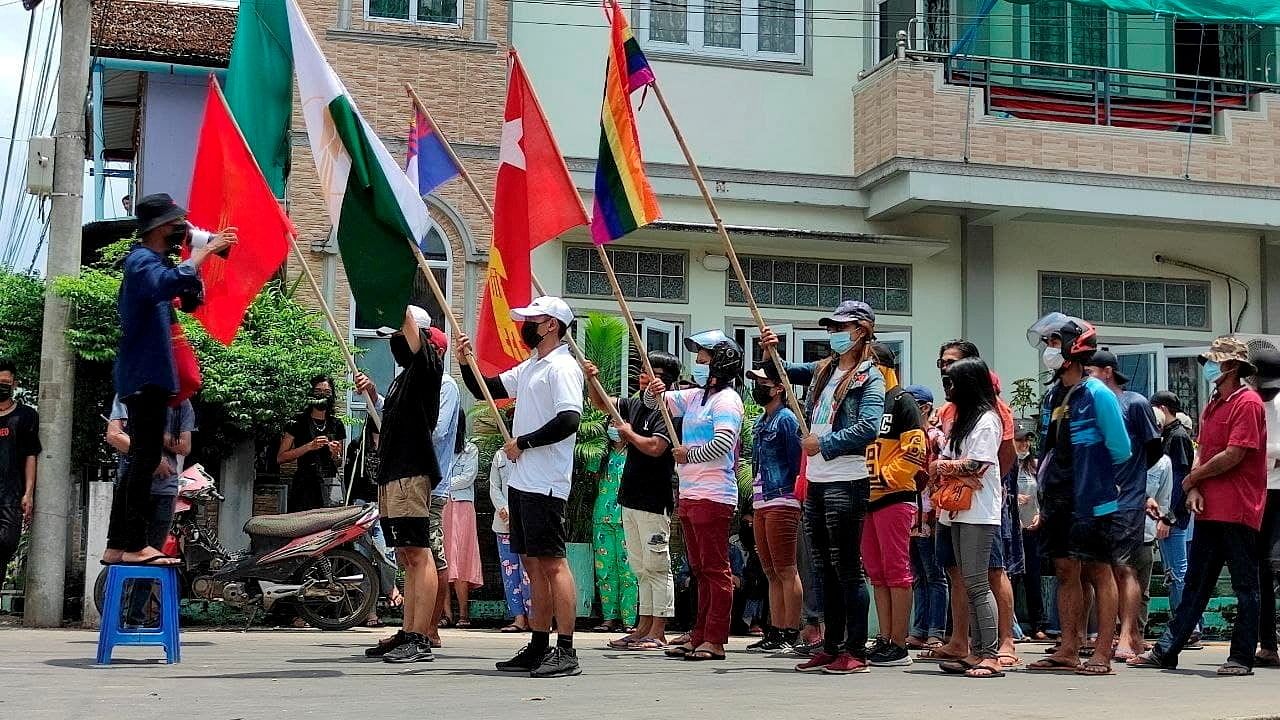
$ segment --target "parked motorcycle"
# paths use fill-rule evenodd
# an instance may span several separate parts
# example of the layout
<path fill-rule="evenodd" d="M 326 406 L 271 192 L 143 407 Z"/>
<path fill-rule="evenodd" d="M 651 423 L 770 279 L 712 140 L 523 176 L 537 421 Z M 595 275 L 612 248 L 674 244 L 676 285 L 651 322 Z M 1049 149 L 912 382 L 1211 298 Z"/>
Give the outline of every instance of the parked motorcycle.
<path fill-rule="evenodd" d="M 251 618 L 258 610 L 269 611 L 282 600 L 294 604 L 300 617 L 312 626 L 327 630 L 345 630 L 364 622 L 374 608 L 380 593 L 378 571 L 365 555 L 356 551 L 357 544 L 372 557 L 367 532 L 379 519 L 376 505 L 325 508 L 296 513 L 252 517 L 243 527 L 252 542 L 248 551 L 230 552 L 223 547 L 214 531 L 197 525 L 195 507 L 224 499 L 207 473 L 196 463 L 182 473 L 170 532 L 162 551 L 183 560 L 179 566 L 183 595 L 195 599 L 220 600 L 247 611 Z M 95 584 L 95 603 L 102 612 L 106 574 L 105 568 Z"/>

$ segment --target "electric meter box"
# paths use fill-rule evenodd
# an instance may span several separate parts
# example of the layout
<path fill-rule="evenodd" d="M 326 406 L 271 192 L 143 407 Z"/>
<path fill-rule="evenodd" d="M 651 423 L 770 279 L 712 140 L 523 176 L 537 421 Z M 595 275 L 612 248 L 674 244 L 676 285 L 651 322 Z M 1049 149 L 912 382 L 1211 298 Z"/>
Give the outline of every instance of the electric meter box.
<path fill-rule="evenodd" d="M 54 151 L 55 143 L 53 137 L 43 136 L 39 137 L 31 137 L 28 144 L 27 181 L 27 193 L 43 196 L 51 195 L 53 191 L 54 165 Z"/>

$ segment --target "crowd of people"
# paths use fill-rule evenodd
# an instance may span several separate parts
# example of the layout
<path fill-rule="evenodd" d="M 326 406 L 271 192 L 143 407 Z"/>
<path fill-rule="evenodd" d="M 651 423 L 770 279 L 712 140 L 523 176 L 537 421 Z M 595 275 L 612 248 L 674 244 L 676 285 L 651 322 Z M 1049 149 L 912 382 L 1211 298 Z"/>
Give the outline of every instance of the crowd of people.
<path fill-rule="evenodd" d="M 659 651 L 684 662 L 724 661 L 734 614 L 760 615 L 765 635 L 747 649 L 796 658 L 795 671 L 851 675 L 874 667 L 937 661 L 940 671 L 985 680 L 1021 664 L 1016 639 L 1057 640 L 1027 671 L 1110 675 L 1119 661 L 1133 668 L 1176 668 L 1181 652 L 1198 641 L 1202 618 L 1225 565 L 1237 601 L 1229 658 L 1218 673 L 1248 676 L 1256 665 L 1276 665 L 1275 573 L 1280 572 L 1280 353 L 1220 336 L 1199 359 L 1212 390 L 1195 429 L 1176 395 L 1131 392 L 1117 358 L 1084 320 L 1052 312 L 1026 333 L 1050 373 L 1038 420 L 1020 425 L 1001 396 L 1000 382 L 971 342 L 956 340 L 941 346 L 937 366 L 945 399 L 918 385 L 902 386 L 893 350 L 877 341 L 873 308 L 847 300 L 816 321 L 829 332 L 830 356 L 816 362 L 748 364 L 741 346 L 715 328 L 684 339 L 694 359 L 687 381 L 676 356 L 653 352 L 635 397 L 609 397 L 589 381 L 586 400 L 615 417 L 592 514 L 598 591 L 605 622 L 597 629 L 620 633 L 608 646 L 621 651 Z M 451 345 L 466 388 L 476 398 L 516 399 L 510 436 L 489 466 L 496 538 L 511 623 L 502 629 L 530 633 L 527 646 L 496 666 L 501 671 L 551 678 L 581 673 L 574 642 L 576 587 L 566 559 L 566 509 L 587 382 L 598 369 L 576 358 L 565 340 L 576 317 L 567 303 L 553 296 L 510 310 L 530 357 L 492 378 L 471 366 L 470 339 L 458 335 L 451 344 L 423 308 L 408 305 L 400 328 L 382 328 L 399 371 L 384 396 L 364 374 L 354 377 L 357 391 L 374 399 L 381 422 L 368 422 L 348 456 L 348 489 L 341 480 L 343 426 L 334 415 L 334 381 L 312 379 L 308 408 L 285 429 L 276 460 L 297 463 L 290 510 L 354 502 L 378 502 L 381 523 L 373 542 L 388 560 L 393 555 L 404 577 L 402 594 L 389 571 L 382 580 L 393 602 L 403 604 L 404 626 L 365 653 L 394 664 L 433 660 L 441 626 L 466 626 L 469 593 L 481 583 L 474 492 L 479 450 L 466 440 L 459 386 L 443 371 Z M 108 441 L 123 454 L 103 562 L 172 565 L 179 561 L 161 551 L 177 474 L 195 425 L 173 350 L 174 300 L 196 305 L 201 288 L 197 269 L 236 242 L 234 228 L 216 235 L 176 265 L 169 255 L 190 240 L 185 214 L 167 195 L 144 197 L 137 206 L 140 240 L 125 258 L 120 306 L 122 333 Z M 12 553 L 18 528 L 31 514 L 37 454 L 36 413 L 15 400 L 13 364 L 0 362 L 0 571 Z M 1171 617 L 1158 641 L 1148 646 L 1149 592 L 1156 548 L 1167 575 Z M 742 445 L 745 390 L 763 411 L 753 420 L 750 502 L 739 502 L 738 470 L 747 461 Z M 694 598 L 690 631 L 668 638 L 668 624 L 676 614 L 678 585 Z M 764 579 L 759 598 L 735 606 L 735 594 L 753 565 Z M 679 522 L 680 572 L 673 568 L 673 520 Z M 759 346 L 772 353 L 778 336 L 762 328 Z M 1023 588 L 1025 618 L 1015 617 L 1016 586 Z M 871 598 L 874 596 L 878 634 L 869 638 Z"/>

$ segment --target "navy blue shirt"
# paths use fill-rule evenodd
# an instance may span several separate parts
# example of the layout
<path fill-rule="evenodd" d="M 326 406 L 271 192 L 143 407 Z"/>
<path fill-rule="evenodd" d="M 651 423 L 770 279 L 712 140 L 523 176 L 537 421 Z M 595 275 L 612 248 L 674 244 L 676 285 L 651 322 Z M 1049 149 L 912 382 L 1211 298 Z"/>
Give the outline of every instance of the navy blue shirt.
<path fill-rule="evenodd" d="M 1116 479 L 1119 494 L 1118 501 L 1120 509 L 1137 510 L 1144 508 L 1148 496 L 1146 491 L 1147 459 L 1146 447 L 1151 442 L 1160 438 L 1153 411 L 1148 401 L 1143 395 L 1130 391 L 1123 391 L 1118 395 L 1126 430 L 1130 438 L 1131 454 L 1128 460 L 1116 466 Z"/>
<path fill-rule="evenodd" d="M 187 262 L 175 266 L 168 257 L 138 244 L 132 249 L 124 260 L 124 277 L 118 300 L 118 308 L 122 332 L 114 370 L 115 389 L 119 398 L 127 398 L 147 386 L 154 386 L 174 394 L 177 390 L 177 377 L 172 347 L 171 326 L 176 318 L 172 302 L 180 293 L 200 291 L 201 283 L 194 266 Z"/>

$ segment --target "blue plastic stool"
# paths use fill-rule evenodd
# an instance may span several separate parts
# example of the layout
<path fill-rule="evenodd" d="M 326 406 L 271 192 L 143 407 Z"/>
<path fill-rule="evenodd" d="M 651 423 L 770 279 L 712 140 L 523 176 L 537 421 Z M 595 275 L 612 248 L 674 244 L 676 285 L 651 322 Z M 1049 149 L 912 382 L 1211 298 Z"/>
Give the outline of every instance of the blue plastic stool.
<path fill-rule="evenodd" d="M 98 665 L 110 665 L 113 648 L 117 646 L 164 646 L 167 664 L 180 663 L 179 612 L 179 595 L 177 569 L 173 567 L 133 565 L 111 565 L 108 570 L 96 661 Z M 122 609 L 127 599 L 124 590 L 130 580 L 135 581 L 153 580 L 160 585 L 161 616 L 159 626 L 155 628 L 138 627 L 125 629 L 122 625 Z"/>

